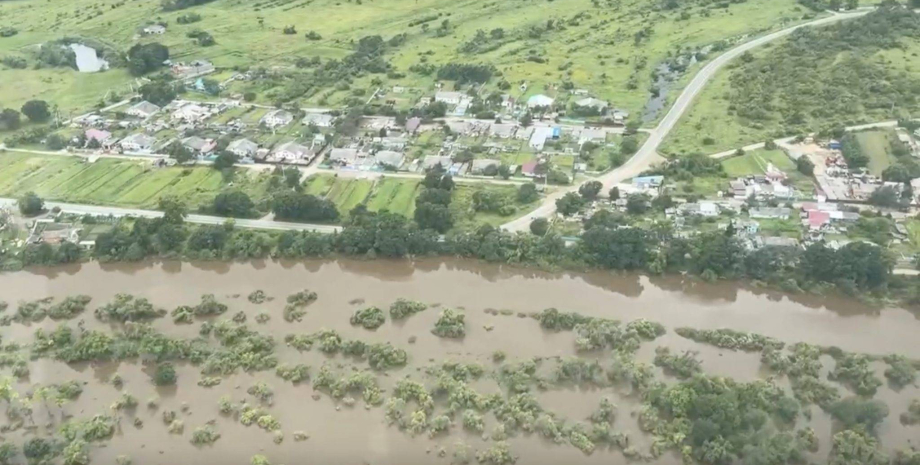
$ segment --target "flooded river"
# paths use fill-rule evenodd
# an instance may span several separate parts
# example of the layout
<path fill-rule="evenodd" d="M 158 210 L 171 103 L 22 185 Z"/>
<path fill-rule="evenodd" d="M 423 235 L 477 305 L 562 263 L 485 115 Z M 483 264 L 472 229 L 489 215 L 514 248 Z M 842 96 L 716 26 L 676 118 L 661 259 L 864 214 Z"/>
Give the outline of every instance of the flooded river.
<path fill-rule="evenodd" d="M 662 338 L 643 344 L 636 357 L 650 363 L 658 345 L 698 352 L 705 372 L 748 381 L 769 376 L 760 367 L 759 354 L 732 352 L 695 343 L 677 336 L 672 329 L 683 326 L 705 329 L 726 328 L 763 334 L 791 343 L 801 341 L 871 354 L 897 353 L 920 359 L 920 320 L 916 314 L 897 308 L 874 309 L 842 297 L 794 296 L 724 283 L 708 284 L 679 277 L 650 277 L 632 274 L 590 273 L 551 273 L 464 261 L 423 260 L 419 262 L 338 260 L 298 262 L 97 264 L 0 274 L 0 300 L 10 302 L 11 312 L 18 301 L 85 294 L 94 298 L 83 318 L 86 327 L 108 327 L 95 319 L 91 311 L 122 292 L 145 298 L 164 309 L 197 304 L 202 294 L 212 294 L 231 308 L 222 318 L 244 311 L 250 328 L 276 337 L 280 363 L 307 363 L 313 376 L 325 362 L 347 370 L 349 358 L 325 356 L 316 350 L 301 353 L 283 345 L 284 335 L 312 333 L 326 327 L 339 331 L 344 338 L 391 343 L 409 352 L 409 366 L 379 375 L 384 390 L 404 375 L 419 378 L 422 368 L 449 360 L 479 363 L 493 369 L 492 353 L 502 350 L 510 362 L 531 357 L 568 357 L 576 354 L 572 332 L 545 333 L 536 321 L 523 315 L 552 307 L 588 315 L 628 321 L 641 318 L 662 323 L 669 331 Z M 463 431 L 455 418 L 450 434 L 432 438 L 424 434 L 414 437 L 386 424 L 382 407 L 366 408 L 360 400 L 350 408 L 314 391 L 308 382 L 298 385 L 282 381 L 271 371 L 231 375 L 212 388 L 199 387 L 200 368 L 177 364 L 179 385 L 162 389 L 150 383 L 151 367 L 133 363 L 70 366 L 44 359 L 30 362 L 31 376 L 17 385 L 21 392 L 35 385 L 77 380 L 89 383 L 76 403 L 35 413 L 37 425 L 65 414 L 81 418 L 106 411 L 124 390 L 141 401 L 135 412 L 123 415 L 114 439 L 92 448 L 94 463 L 113 463 L 118 455 L 129 455 L 138 464 L 213 463 L 247 464 L 253 454 L 264 454 L 277 464 L 316 463 L 448 464 L 459 440 L 475 449 L 489 446 L 480 436 Z M 569 389 L 535 392 L 543 407 L 573 421 L 583 422 L 604 397 L 619 405 L 615 428 L 628 434 L 640 450 L 651 442 L 639 431 L 635 416 L 638 403 L 628 395 L 611 389 Z M 375 306 L 385 309 L 399 297 L 466 311 L 467 331 L 463 341 L 441 339 L 430 333 L 440 310 L 430 309 L 397 323 L 389 320 L 375 332 L 351 326 L 348 319 L 356 309 Z M 279 420 L 286 438 L 276 445 L 270 433 L 219 415 L 216 399 L 228 394 L 238 401 L 246 398 L 246 389 L 260 379 L 274 386 L 274 405 L 265 408 Z M 508 441 L 522 464 L 598 463 L 628 463 L 619 451 L 600 448 L 589 456 L 568 445 L 556 445 L 532 435 L 517 435 Z M 920 428 L 902 426 L 896 418 L 920 392 L 915 386 L 897 392 L 884 385 L 876 397 L 886 402 L 892 412 L 878 430 L 885 450 L 910 447 Z M 286 322 L 281 316 L 285 297 L 306 288 L 319 294 L 301 322 Z M 47 319 L 41 323 L 0 328 L 4 342 L 29 343 L 36 328 L 54 329 L 58 323 Z M 813 406 L 811 423 L 821 441 L 818 462 L 826 457 L 834 424 L 819 408 Z M 221 437 L 213 446 L 195 447 L 187 441 L 193 428 L 213 422 Z M 162 332 L 189 338 L 197 335 L 199 325 L 175 325 L 168 316 L 152 323 Z M 169 434 L 160 418 L 164 409 L 177 410 L 186 430 L 182 437 Z M 261 304 L 250 303 L 245 296 L 258 288 L 275 299 Z M 483 378 L 475 388 L 484 394 L 501 391 L 495 380 Z M 256 324 L 252 319 L 262 311 L 273 316 L 266 324 Z M 660 457 L 656 463 L 681 463 L 674 453 Z M 119 390 L 110 381 L 116 373 L 126 382 Z M 304 431 L 310 439 L 295 442 L 292 432 Z M 486 421 L 486 433 L 498 422 L 489 415 Z M 147 399 L 159 399 L 156 410 L 145 406 Z M 881 379 L 886 364 L 873 364 Z M 143 425 L 134 425 L 132 416 L 142 419 Z M 39 434 L 41 428 L 20 434 Z"/>

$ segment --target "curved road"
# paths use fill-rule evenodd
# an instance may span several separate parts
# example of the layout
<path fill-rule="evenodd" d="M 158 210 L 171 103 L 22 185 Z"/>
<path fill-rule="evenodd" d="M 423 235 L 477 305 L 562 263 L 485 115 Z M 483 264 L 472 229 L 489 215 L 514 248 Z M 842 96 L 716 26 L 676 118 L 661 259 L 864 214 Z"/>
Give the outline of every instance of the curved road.
<path fill-rule="evenodd" d="M 657 149 L 689 107 L 693 101 L 717 71 L 730 61 L 743 53 L 787 35 L 800 28 L 823 25 L 861 16 L 873 10 L 872 7 L 844 13 L 835 13 L 831 16 L 798 25 L 762 36 L 731 49 L 711 61 L 700 70 L 681 93 L 668 112 L 655 129 L 651 131 L 648 139 L 628 161 L 619 167 L 592 180 L 600 181 L 604 186 L 604 191 L 625 180 L 636 176 L 645 171 L 660 158 L 657 154 Z M 551 217 L 555 210 L 555 201 L 569 192 L 577 192 L 579 184 L 555 192 L 547 196 L 539 207 L 525 216 L 504 224 L 502 228 L 511 231 L 527 231 L 532 220 L 538 217 Z"/>

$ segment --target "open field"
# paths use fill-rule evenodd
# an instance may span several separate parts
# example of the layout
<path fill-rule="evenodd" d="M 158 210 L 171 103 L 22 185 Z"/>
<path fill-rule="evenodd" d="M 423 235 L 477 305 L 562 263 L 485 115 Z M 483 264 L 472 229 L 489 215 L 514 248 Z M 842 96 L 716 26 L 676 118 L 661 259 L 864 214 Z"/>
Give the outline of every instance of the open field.
<path fill-rule="evenodd" d="M 863 154 L 869 158 L 868 166 L 869 172 L 875 175 L 880 175 L 889 166 L 897 160 L 892 153 L 889 137 L 894 137 L 893 131 L 889 130 L 873 130 L 856 133 L 855 136 Z"/>
<path fill-rule="evenodd" d="M 192 209 L 208 204 L 220 191 L 228 187 L 220 172 L 207 167 L 191 168 L 154 168 L 147 162 L 102 158 L 91 164 L 77 157 L 50 156 L 5 153 L 0 155 L 0 195 L 14 197 L 28 191 L 33 191 L 43 198 L 71 203 L 148 208 L 156 207 L 158 200 L 163 196 L 174 195 L 186 201 Z M 238 170 L 233 182 L 233 187 L 244 191 L 257 201 L 265 196 L 267 175 L 253 175 L 245 170 Z"/>
<path fill-rule="evenodd" d="M 788 173 L 796 169 L 793 161 L 784 153 L 778 150 L 756 150 L 739 157 L 729 158 L 722 163 L 724 169 L 727 175 L 731 177 L 740 177 L 754 175 L 765 174 L 768 164 L 773 164 L 776 168 Z"/>
<path fill-rule="evenodd" d="M 432 90 L 435 76 L 411 72 L 408 68 L 423 62 L 437 66 L 452 62 L 493 63 L 509 83 L 529 83 L 525 92 L 512 85 L 513 92 L 525 96 L 541 92 L 556 94 L 561 83 L 570 81 L 575 88 L 584 88 L 634 113 L 644 106 L 651 81 L 650 69 L 678 49 L 694 48 L 801 19 L 804 10 L 792 0 L 750 0 L 721 8 L 689 4 L 678 10 L 660 10 L 657 1 L 633 0 L 610 5 L 594 4 L 587 0 L 561 0 L 538 4 L 523 0 L 486 3 L 470 0 L 392 0 L 385 2 L 344 3 L 331 0 L 267 2 L 253 5 L 233 0 L 220 0 L 185 10 L 164 13 L 158 0 L 117 1 L 75 0 L 64 3 L 17 0 L 0 3 L 0 25 L 15 25 L 20 34 L 0 41 L 0 55 L 28 55 L 31 46 L 65 36 L 81 36 L 102 40 L 123 51 L 138 41 L 159 41 L 170 47 L 173 60 L 211 59 L 218 67 L 291 66 L 297 57 L 341 58 L 352 52 L 352 41 L 373 34 L 387 39 L 405 32 L 404 42 L 388 48 L 386 58 L 398 74 L 358 76 L 350 85 L 351 89 L 364 89 L 367 95 L 379 85 L 370 83 L 373 78 L 382 79 L 385 84 Z M 40 95 L 50 100 L 59 96 L 61 108 L 74 109 L 97 101 L 107 89 L 122 90 L 132 80 L 121 70 L 85 76 L 70 70 L 0 70 L 0 94 L 7 96 L 2 104 L 16 108 L 26 99 Z M 354 94 L 351 90 L 330 89 L 304 96 L 305 103 L 325 99 L 332 105 Z M 169 25 L 166 34 L 154 38 L 138 37 L 139 29 L 149 21 L 163 21 Z M 185 35 L 197 28 L 211 33 L 217 44 L 202 48 Z M 502 29 L 502 37 L 469 47 L 478 31 L 489 31 Z M 238 91 L 252 86 L 266 103 L 282 89 L 244 84 Z M 203 20 L 192 24 L 177 24 L 175 18 L 190 11 L 203 15 Z M 316 31 L 322 38 L 311 42 L 303 37 L 308 30 Z M 285 35 L 281 30 L 287 25 L 297 25 L 297 34 Z M 18 76 L 29 77 L 27 84 L 12 86 Z"/>

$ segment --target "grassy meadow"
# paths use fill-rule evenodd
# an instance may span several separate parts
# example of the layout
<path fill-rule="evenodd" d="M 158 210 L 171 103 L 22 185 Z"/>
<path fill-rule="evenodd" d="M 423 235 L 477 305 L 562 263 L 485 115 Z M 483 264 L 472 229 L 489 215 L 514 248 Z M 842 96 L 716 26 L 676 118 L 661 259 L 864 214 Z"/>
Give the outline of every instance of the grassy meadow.
<path fill-rule="evenodd" d="M 510 84 L 528 83 L 526 92 L 513 85 L 512 92 L 524 96 L 542 92 L 562 95 L 558 87 L 566 80 L 635 113 L 644 105 L 654 65 L 680 50 L 775 27 L 801 18 L 805 11 L 792 0 L 749 0 L 722 8 L 691 2 L 676 10 L 661 10 L 656 0 L 597 2 L 582 0 L 480 2 L 476 0 L 379 0 L 356 3 L 333 0 L 272 0 L 254 3 L 237 0 L 220 0 L 184 10 L 163 12 L 159 0 L 69 0 L 65 2 L 13 0 L 0 2 L 0 26 L 13 26 L 20 31 L 14 37 L 0 39 L 0 55 L 26 55 L 40 43 L 70 35 L 99 39 L 124 51 L 138 41 L 159 41 L 170 47 L 173 60 L 209 59 L 221 68 L 290 67 L 298 57 L 342 58 L 351 52 L 355 41 L 363 36 L 380 35 L 386 39 L 404 33 L 406 41 L 386 54 L 395 71 L 405 76 L 368 75 L 356 79 L 351 87 L 371 91 L 379 85 L 370 81 L 380 79 L 384 85 L 400 85 L 430 93 L 434 79 L 408 71 L 410 67 L 423 61 L 438 66 L 449 62 L 494 64 Z M 26 100 L 38 97 L 56 102 L 64 111 L 86 109 L 109 91 L 125 92 L 133 80 L 123 69 L 84 75 L 68 69 L 34 69 L 0 71 L 0 105 L 17 108 Z M 463 52 L 460 48 L 481 30 L 487 32 L 501 27 L 505 37 L 488 44 L 485 51 Z M 166 22 L 169 28 L 164 36 L 139 37 L 139 29 L 152 20 Z M 185 34 L 197 28 L 211 33 L 217 44 L 202 48 Z M 192 12 L 202 15 L 202 21 L 183 25 L 175 23 L 178 16 Z M 351 92 L 329 90 L 326 101 L 333 105 L 349 96 Z M 314 30 L 323 38 L 309 42 L 303 34 Z M 297 34 L 282 34 L 283 27 L 295 25 Z M 446 20 L 445 32 L 436 32 Z"/>

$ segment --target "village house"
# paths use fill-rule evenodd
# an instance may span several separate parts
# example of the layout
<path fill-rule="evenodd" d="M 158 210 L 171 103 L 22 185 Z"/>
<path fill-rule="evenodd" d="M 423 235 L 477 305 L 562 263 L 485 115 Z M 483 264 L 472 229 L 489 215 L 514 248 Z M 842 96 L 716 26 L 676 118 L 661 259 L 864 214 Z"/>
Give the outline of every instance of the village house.
<path fill-rule="evenodd" d="M 400 137 L 379 137 L 374 139 L 374 143 L 380 145 L 384 148 L 390 150 L 400 150 L 405 148 L 408 142 L 406 138 Z"/>
<path fill-rule="evenodd" d="M 521 165 L 521 172 L 523 176 L 532 178 L 536 176 L 536 169 L 538 165 L 538 161 L 529 161 Z"/>
<path fill-rule="evenodd" d="M 159 112 L 161 108 L 154 104 L 147 101 L 142 101 L 133 105 L 124 112 L 129 115 L 144 119 L 148 118 Z"/>
<path fill-rule="evenodd" d="M 112 135 L 110 132 L 93 128 L 91 128 L 86 130 L 84 134 L 86 141 L 86 145 L 89 146 L 91 141 L 97 142 L 100 147 L 107 147 L 110 143 L 112 139 Z"/>
<path fill-rule="evenodd" d="M 163 35 L 166 31 L 166 27 L 161 24 L 153 24 L 143 28 L 143 33 L 146 35 Z"/>
<path fill-rule="evenodd" d="M 751 208 L 749 211 L 749 217 L 753 219 L 788 219 L 793 211 L 789 208 L 781 207 L 762 207 L 760 208 Z"/>
<path fill-rule="evenodd" d="M 261 118 L 260 123 L 270 128 L 275 128 L 285 126 L 291 123 L 295 116 L 289 111 L 281 109 L 276 109 L 267 113 Z"/>
<path fill-rule="evenodd" d="M 196 136 L 192 136 L 181 140 L 183 146 L 201 155 L 207 154 L 213 151 L 216 146 L 216 142 L 211 139 L 206 139 Z"/>
<path fill-rule="evenodd" d="M 493 137 L 498 137 L 504 139 L 508 139 L 514 136 L 517 125 L 512 123 L 492 123 L 490 128 L 490 132 Z"/>
<path fill-rule="evenodd" d="M 252 158 L 258 150 L 258 145 L 255 143 L 247 139 L 239 139 L 230 143 L 227 147 L 227 151 L 228 151 L 242 158 Z"/>
<path fill-rule="evenodd" d="M 358 159 L 358 150 L 353 148 L 334 148 L 330 151 L 329 160 L 334 163 L 341 165 L 351 165 Z"/>
<path fill-rule="evenodd" d="M 702 202 L 689 202 L 682 204 L 678 207 L 678 212 L 683 215 L 688 216 L 716 217 L 720 214 L 720 208 L 715 202 L 700 201 Z"/>
<path fill-rule="evenodd" d="M 548 96 L 541 94 L 531 96 L 528 100 L 527 103 L 528 108 L 546 107 L 550 107 L 554 104 L 554 99 Z"/>
<path fill-rule="evenodd" d="M 215 71 L 215 68 L 213 64 L 207 61 L 201 60 L 197 60 L 189 63 L 173 63 L 171 67 L 171 72 L 176 79 L 188 79 L 211 73 Z"/>
<path fill-rule="evenodd" d="M 187 104 L 176 110 L 172 115 L 173 119 L 182 121 L 191 124 L 198 123 L 205 119 L 210 115 L 210 111 L 206 108 L 195 104 Z"/>
<path fill-rule="evenodd" d="M 421 124 L 421 119 L 418 117 L 412 117 L 407 120 L 405 125 L 405 129 L 407 133 L 414 134 L 418 130 Z"/>
<path fill-rule="evenodd" d="M 438 91 L 435 95 L 435 101 L 444 103 L 450 105 L 457 105 L 461 103 L 467 96 L 461 92 L 451 91 Z"/>
<path fill-rule="evenodd" d="M 497 169 L 500 164 L 500 160 L 488 159 L 474 159 L 471 163 L 470 173 L 476 175 L 481 175 L 485 173 L 487 169 L 491 167 L 495 167 Z"/>
<path fill-rule="evenodd" d="M 451 166 L 452 162 L 451 158 L 447 156 L 439 156 L 429 155 L 423 159 L 421 164 L 421 168 L 426 171 L 439 167 L 445 170 Z"/>
<path fill-rule="evenodd" d="M 393 169 L 398 169 L 402 165 L 404 156 L 401 152 L 385 150 L 380 150 L 374 156 L 376 164 L 385 167 L 389 167 Z"/>
<path fill-rule="evenodd" d="M 129 152 L 149 153 L 156 142 L 156 139 L 143 133 L 135 133 L 123 139 L 120 143 L 120 145 L 124 151 Z"/>
<path fill-rule="evenodd" d="M 656 190 L 660 188 L 663 183 L 664 176 L 656 175 L 658 176 L 642 176 L 633 178 L 632 185 L 637 189 L 641 191 L 650 190 Z"/>
<path fill-rule="evenodd" d="M 546 126 L 539 127 L 535 127 L 530 139 L 529 144 L 530 147 L 538 151 L 543 150 L 546 140 L 553 137 L 554 133 L 554 128 Z"/>
<path fill-rule="evenodd" d="M 332 127 L 335 117 L 332 115 L 324 113 L 307 113 L 301 122 L 305 125 L 313 125 L 319 128 L 327 128 Z"/>
<path fill-rule="evenodd" d="M 272 152 L 273 157 L 280 161 L 299 162 L 305 161 L 308 162 L 313 159 L 314 153 L 308 148 L 293 141 L 289 141 L 276 147 Z"/>
<path fill-rule="evenodd" d="M 609 105 L 606 101 L 591 97 L 576 100 L 575 105 L 579 107 L 592 108 L 600 112 L 605 111 Z"/>

